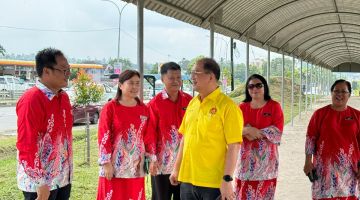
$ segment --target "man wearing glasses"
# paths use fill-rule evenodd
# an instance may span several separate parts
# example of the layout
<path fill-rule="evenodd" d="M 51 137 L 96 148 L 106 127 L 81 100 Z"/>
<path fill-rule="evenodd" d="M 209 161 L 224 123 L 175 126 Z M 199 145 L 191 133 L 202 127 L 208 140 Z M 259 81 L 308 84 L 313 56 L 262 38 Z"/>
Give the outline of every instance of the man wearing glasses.
<path fill-rule="evenodd" d="M 66 200 L 70 197 L 72 174 L 72 115 L 70 102 L 68 96 L 61 88 L 66 87 L 70 73 L 70 67 L 62 52 L 56 49 L 48 48 L 38 52 L 36 56 L 36 69 L 39 79 L 34 87 L 25 92 L 20 98 L 17 104 L 16 109 L 18 119 L 17 123 L 18 127 L 17 142 L 18 156 L 17 177 L 19 190 L 22 190 L 25 200 L 36 200 L 59 199 Z"/>
<path fill-rule="evenodd" d="M 205 200 L 225 199 L 230 200 L 235 199 L 234 190 L 232 184 L 232 176 L 234 171 L 242 137 L 243 118 L 240 109 L 231 99 L 221 92 L 218 83 L 220 75 L 220 70 L 219 66 L 213 59 L 207 58 L 203 58 L 196 62 L 191 75 L 194 90 L 200 94 L 193 98 L 189 104 L 179 130 L 183 136 L 177 158 L 170 180 L 173 185 L 177 185 L 181 181 L 180 190 L 181 199 L 194 200 L 206 199 Z"/>

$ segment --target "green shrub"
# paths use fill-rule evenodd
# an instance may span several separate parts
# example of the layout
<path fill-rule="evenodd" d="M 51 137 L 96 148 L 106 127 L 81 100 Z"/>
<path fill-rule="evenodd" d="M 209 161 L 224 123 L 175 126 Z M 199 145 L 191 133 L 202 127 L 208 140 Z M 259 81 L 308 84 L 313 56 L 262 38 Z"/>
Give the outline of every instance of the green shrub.
<path fill-rule="evenodd" d="M 104 88 L 100 85 L 93 81 L 92 77 L 88 74 L 83 71 L 79 71 L 77 78 L 73 80 L 73 82 L 75 98 L 74 100 L 76 105 L 88 105 L 91 103 L 95 103 L 99 102 L 104 94 Z"/>

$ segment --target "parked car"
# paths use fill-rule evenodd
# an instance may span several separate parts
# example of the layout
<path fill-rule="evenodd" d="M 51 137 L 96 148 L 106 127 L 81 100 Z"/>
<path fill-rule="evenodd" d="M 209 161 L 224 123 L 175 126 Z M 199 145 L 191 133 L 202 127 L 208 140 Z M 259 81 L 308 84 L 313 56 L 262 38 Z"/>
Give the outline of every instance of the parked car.
<path fill-rule="evenodd" d="M 99 123 L 98 122 L 102 106 L 100 105 L 90 105 L 84 106 L 78 105 L 74 105 L 72 106 L 73 112 L 73 123 L 86 123 L 86 110 L 89 114 L 90 123 L 95 124 Z"/>
<path fill-rule="evenodd" d="M 0 76 L 0 91 L 24 91 L 26 89 L 24 84 L 23 83 L 19 78 L 13 76 L 7 75 L 3 75 L 5 76 Z"/>
<path fill-rule="evenodd" d="M 104 87 L 104 94 L 102 98 L 101 102 L 105 103 L 106 102 L 110 99 L 112 99 L 116 96 L 117 90 L 118 85 L 117 87 L 117 85 L 112 87 L 109 85 L 104 83 L 100 84 Z"/>
<path fill-rule="evenodd" d="M 26 89 L 27 90 L 35 86 L 36 84 L 36 82 L 28 81 L 30 82 L 25 82 L 24 85 Z"/>

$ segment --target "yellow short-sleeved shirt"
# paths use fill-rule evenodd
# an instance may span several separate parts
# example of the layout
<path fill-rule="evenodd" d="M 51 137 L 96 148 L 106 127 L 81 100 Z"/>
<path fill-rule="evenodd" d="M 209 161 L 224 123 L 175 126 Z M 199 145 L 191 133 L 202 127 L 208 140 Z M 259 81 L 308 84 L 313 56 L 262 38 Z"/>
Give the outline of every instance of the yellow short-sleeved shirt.
<path fill-rule="evenodd" d="M 184 141 L 183 156 L 178 177 L 179 181 L 189 183 L 198 186 L 216 188 L 220 187 L 224 171 L 227 148 L 227 144 L 242 142 L 242 138 L 243 118 L 242 113 L 238 106 L 218 88 L 200 102 L 199 96 L 191 100 L 188 106 L 181 125 L 178 131 L 184 135 Z"/>

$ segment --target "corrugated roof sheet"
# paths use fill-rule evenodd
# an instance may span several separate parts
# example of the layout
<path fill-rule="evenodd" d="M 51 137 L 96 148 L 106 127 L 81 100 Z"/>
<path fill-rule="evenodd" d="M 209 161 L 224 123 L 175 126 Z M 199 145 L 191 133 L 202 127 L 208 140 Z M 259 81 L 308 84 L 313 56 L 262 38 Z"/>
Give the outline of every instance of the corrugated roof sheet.
<path fill-rule="evenodd" d="M 359 62 L 360 38 L 360 1 L 356 0 L 145 0 L 145 8 L 205 29 L 209 29 L 209 18 L 215 17 L 215 32 L 244 41 L 248 36 L 250 44 L 266 49 L 270 46 L 271 50 L 285 53 L 328 68 L 333 68 L 342 63 Z M 124 0 L 124 1 L 136 4 L 136 0 Z"/>

